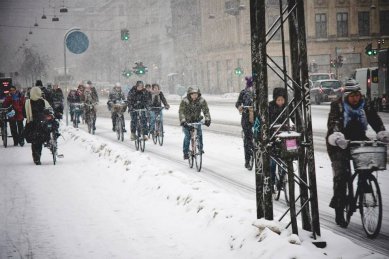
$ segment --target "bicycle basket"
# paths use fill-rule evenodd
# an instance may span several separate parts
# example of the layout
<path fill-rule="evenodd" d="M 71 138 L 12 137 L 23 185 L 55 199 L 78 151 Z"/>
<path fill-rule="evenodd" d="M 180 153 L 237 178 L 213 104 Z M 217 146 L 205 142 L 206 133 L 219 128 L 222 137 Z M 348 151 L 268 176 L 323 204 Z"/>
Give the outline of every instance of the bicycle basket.
<path fill-rule="evenodd" d="M 353 161 L 354 169 L 357 170 L 385 170 L 387 161 L 387 148 L 384 143 L 376 142 L 363 142 L 359 143 L 350 143 L 350 154 Z"/>
<path fill-rule="evenodd" d="M 280 151 L 280 156 L 285 159 L 294 159 L 298 157 L 299 153 L 299 149 L 300 145 L 299 146 L 300 138 L 301 134 L 293 131 L 289 132 L 282 132 L 276 136 L 278 140 L 276 143 L 277 143 L 277 147 Z"/>
<path fill-rule="evenodd" d="M 115 112 L 125 112 L 126 110 L 127 106 L 128 105 L 119 103 L 117 104 L 113 104 L 112 107 L 112 111 Z"/>

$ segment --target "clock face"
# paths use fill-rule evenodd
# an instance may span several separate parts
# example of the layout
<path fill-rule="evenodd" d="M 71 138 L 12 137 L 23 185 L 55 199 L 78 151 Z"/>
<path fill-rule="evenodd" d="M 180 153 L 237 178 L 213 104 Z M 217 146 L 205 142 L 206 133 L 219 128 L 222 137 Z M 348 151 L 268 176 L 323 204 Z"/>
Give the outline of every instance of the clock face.
<path fill-rule="evenodd" d="M 83 32 L 79 31 L 72 31 L 66 38 L 66 45 L 70 52 L 74 53 L 75 54 L 80 54 L 84 52 L 85 52 L 89 45 L 89 41 L 88 38 Z"/>

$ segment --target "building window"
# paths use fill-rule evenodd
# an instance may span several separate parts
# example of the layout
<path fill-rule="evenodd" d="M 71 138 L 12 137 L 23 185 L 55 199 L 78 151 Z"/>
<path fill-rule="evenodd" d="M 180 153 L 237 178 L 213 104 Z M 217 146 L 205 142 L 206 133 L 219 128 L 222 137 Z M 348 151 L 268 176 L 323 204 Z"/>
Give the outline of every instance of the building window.
<path fill-rule="evenodd" d="M 348 13 L 337 13 L 337 36 L 340 37 L 347 37 L 348 35 Z"/>
<path fill-rule="evenodd" d="M 369 12 L 358 12 L 358 22 L 359 36 L 369 36 L 370 34 L 370 21 Z"/>
<path fill-rule="evenodd" d="M 384 10 L 386 11 L 380 11 L 380 32 L 381 36 L 389 36 L 389 25 L 388 27 L 389 21 L 389 10 Z"/>
<path fill-rule="evenodd" d="M 326 14 L 322 13 L 315 15 L 316 31 L 316 38 L 327 38 L 327 23 Z"/>

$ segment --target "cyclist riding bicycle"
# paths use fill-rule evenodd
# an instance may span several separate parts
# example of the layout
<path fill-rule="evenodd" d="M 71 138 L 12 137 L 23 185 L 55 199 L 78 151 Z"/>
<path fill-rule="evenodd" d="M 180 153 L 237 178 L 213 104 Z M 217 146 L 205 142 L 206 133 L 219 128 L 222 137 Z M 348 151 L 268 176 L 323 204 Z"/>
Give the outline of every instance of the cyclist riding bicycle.
<path fill-rule="evenodd" d="M 90 109 L 86 106 L 84 106 L 84 110 L 85 118 L 89 118 L 91 116 L 89 115 L 94 115 L 93 118 L 94 118 L 93 123 L 93 130 L 96 130 L 96 126 L 95 125 L 96 121 L 96 117 L 98 98 L 96 98 L 96 96 L 93 92 L 90 86 L 87 84 L 85 87 L 84 94 L 82 98 L 82 102 L 88 105 L 92 105 L 92 107 L 94 108 Z"/>
<path fill-rule="evenodd" d="M 158 84 L 153 84 L 152 87 L 152 92 L 150 116 L 150 123 L 149 128 L 152 135 L 155 127 L 155 120 L 158 113 L 160 113 L 160 118 L 161 122 L 163 122 L 162 111 L 161 109 L 158 109 L 158 107 L 162 107 L 162 103 L 167 111 L 170 107 L 170 106 L 167 102 L 165 97 Z"/>
<path fill-rule="evenodd" d="M 140 114 L 134 111 L 140 109 L 149 109 L 150 105 L 150 93 L 146 90 L 142 81 L 137 81 L 136 84 L 130 91 L 127 98 L 129 112 L 131 116 L 131 140 L 136 140 L 136 130 L 137 116 L 141 116 L 141 122 L 143 130 L 144 136 L 143 135 L 144 140 L 148 140 L 148 132 L 146 112 L 141 112 Z"/>
<path fill-rule="evenodd" d="M 243 130 L 244 136 L 244 146 L 245 164 L 245 168 L 249 168 L 250 164 L 250 160 L 253 155 L 253 133 L 252 129 L 253 125 L 253 85 L 253 81 L 252 77 L 247 76 L 246 78 L 246 87 L 240 93 L 237 101 L 234 106 L 238 109 L 241 114 L 241 125 Z M 249 108 L 243 108 L 247 106 Z"/>
<path fill-rule="evenodd" d="M 108 107 L 108 108 L 111 112 L 112 124 L 112 130 L 115 131 L 116 127 L 116 119 L 118 115 L 117 111 L 113 110 L 112 107 L 113 104 L 121 102 L 126 100 L 125 96 L 122 90 L 121 84 L 118 81 L 113 88 L 109 93 L 109 99 L 107 103 Z M 125 125 L 124 115 L 122 113 L 121 115 L 123 122 L 123 132 L 126 132 Z"/>
<path fill-rule="evenodd" d="M 377 134 L 377 139 L 385 142 L 389 140 L 389 133 L 385 131 L 384 125 L 381 119 L 368 100 L 363 97 L 358 86 L 346 86 L 344 95 L 331 103 L 327 126 L 328 127 L 327 138 L 327 151 L 332 162 L 333 176 L 333 191 L 334 193 L 329 206 L 335 209 L 335 221 L 341 228 L 347 228 L 347 223 L 344 217 L 344 212 L 346 197 L 347 181 L 351 175 L 350 164 L 350 160 L 347 140 L 355 141 L 358 140 L 369 140 L 366 133 L 369 124 Z"/>
<path fill-rule="evenodd" d="M 198 122 L 202 120 L 201 112 L 203 112 L 205 119 L 204 123 L 208 128 L 211 123 L 211 118 L 208 106 L 206 101 L 201 95 L 201 91 L 197 88 L 189 87 L 187 91 L 187 96 L 181 101 L 179 109 L 179 117 L 180 123 L 183 128 L 183 131 L 185 135 L 183 145 L 183 149 L 184 159 L 189 159 L 189 155 L 190 133 L 190 128 L 188 125 L 188 123 Z M 203 152 L 203 143 L 202 132 L 201 128 L 198 128 L 198 134 L 200 142 L 201 151 Z"/>
<path fill-rule="evenodd" d="M 81 97 L 78 91 L 73 89 L 71 90 L 70 90 L 68 95 L 67 97 L 67 101 L 70 111 L 70 115 L 71 121 L 73 121 L 74 107 L 74 105 L 73 104 L 82 102 L 81 101 Z M 78 118 L 77 118 L 78 120 L 80 119 Z"/>

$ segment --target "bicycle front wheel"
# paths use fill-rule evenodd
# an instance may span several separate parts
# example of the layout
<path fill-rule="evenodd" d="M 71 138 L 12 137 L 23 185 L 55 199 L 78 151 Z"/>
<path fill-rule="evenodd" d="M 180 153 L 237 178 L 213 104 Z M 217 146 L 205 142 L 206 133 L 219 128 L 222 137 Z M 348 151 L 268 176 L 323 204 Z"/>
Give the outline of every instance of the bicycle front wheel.
<path fill-rule="evenodd" d="M 142 129 L 140 132 L 140 135 L 138 135 L 139 140 L 139 144 L 141 152 L 144 152 L 145 148 L 145 144 L 144 133 Z"/>
<path fill-rule="evenodd" d="M 363 184 L 359 198 L 359 206 L 361 217 L 363 227 L 366 233 L 369 238 L 375 238 L 379 234 L 381 226 L 382 220 L 382 201 L 380 189 L 377 180 L 373 174 L 367 175 L 362 183 Z"/>
<path fill-rule="evenodd" d="M 121 139 L 122 131 L 122 126 L 120 118 L 117 118 L 116 121 L 116 129 L 117 139 L 119 140 Z"/>
<path fill-rule="evenodd" d="M 196 168 L 198 172 L 200 172 L 202 167 L 202 149 L 200 148 L 200 144 L 198 139 L 196 137 L 196 147 L 195 158 Z"/>
<path fill-rule="evenodd" d="M 158 133 L 158 141 L 160 146 L 164 145 L 163 144 L 164 137 L 163 126 L 162 122 L 159 122 Z"/>

